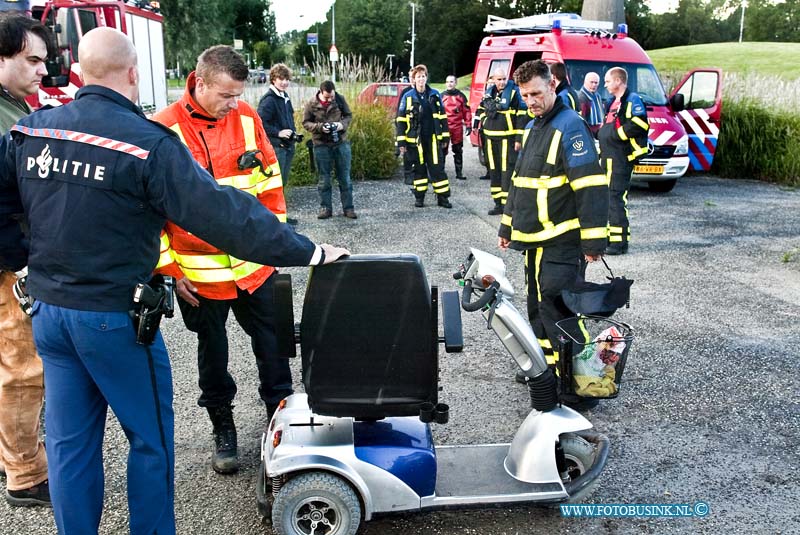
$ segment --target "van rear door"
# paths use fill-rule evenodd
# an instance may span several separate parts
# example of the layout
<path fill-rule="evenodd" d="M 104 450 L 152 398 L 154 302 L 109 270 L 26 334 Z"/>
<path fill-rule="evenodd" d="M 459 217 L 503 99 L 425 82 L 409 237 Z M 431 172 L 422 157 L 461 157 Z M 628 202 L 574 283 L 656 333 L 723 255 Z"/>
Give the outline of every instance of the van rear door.
<path fill-rule="evenodd" d="M 721 93 L 722 89 L 722 69 L 693 69 L 686 74 L 670 95 L 672 103 L 672 97 L 677 94 L 683 95 L 684 109 L 676 113 L 676 117 L 680 120 L 685 129 L 689 139 L 689 155 L 691 169 L 697 171 L 708 171 L 711 167 L 716 150 L 720 126 L 722 105 Z"/>

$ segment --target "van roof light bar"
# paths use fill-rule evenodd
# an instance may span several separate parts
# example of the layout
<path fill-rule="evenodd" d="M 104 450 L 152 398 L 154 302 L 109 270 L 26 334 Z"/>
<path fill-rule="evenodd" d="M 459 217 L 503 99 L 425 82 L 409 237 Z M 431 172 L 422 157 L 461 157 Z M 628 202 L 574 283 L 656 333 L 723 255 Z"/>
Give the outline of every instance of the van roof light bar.
<path fill-rule="evenodd" d="M 613 22 L 609 21 L 583 20 L 579 15 L 572 13 L 549 13 L 512 19 L 507 19 L 492 15 L 487 15 L 487 22 L 484 28 L 484 33 L 542 32 L 552 31 L 555 20 L 559 21 L 562 31 L 572 32 L 609 31 L 614 28 Z"/>

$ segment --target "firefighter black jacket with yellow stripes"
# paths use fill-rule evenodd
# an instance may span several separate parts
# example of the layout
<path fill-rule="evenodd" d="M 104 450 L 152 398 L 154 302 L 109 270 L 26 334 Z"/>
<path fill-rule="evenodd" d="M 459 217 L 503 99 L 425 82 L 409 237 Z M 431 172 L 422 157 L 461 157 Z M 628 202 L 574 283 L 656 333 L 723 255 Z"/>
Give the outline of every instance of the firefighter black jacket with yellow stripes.
<path fill-rule="evenodd" d="M 499 92 L 496 86 L 492 86 L 485 94 L 476 111 L 475 118 L 479 124 L 483 135 L 493 139 L 515 137 L 514 141 L 522 142 L 522 135 L 525 124 L 531 119 L 527 113 L 527 108 L 521 97 L 518 86 L 512 80 L 508 80 L 503 92 Z"/>
<path fill-rule="evenodd" d="M 604 123 L 598 133 L 598 137 L 601 153 L 601 157 L 624 162 L 631 162 L 647 153 L 647 145 L 649 124 L 645 105 L 639 95 L 626 89 L 620 100 L 620 104 L 614 121 Z"/>
<path fill-rule="evenodd" d="M 399 103 L 396 120 L 397 144 L 401 147 L 417 143 L 422 123 L 423 108 L 421 99 L 426 99 L 432 111 L 433 127 L 437 141 L 441 141 L 450 137 L 446 114 L 438 91 L 426 85 L 425 91 L 420 95 L 413 87 L 402 95 Z"/>
<path fill-rule="evenodd" d="M 607 178 L 600 166 L 592 135 L 583 119 L 575 112 L 567 108 L 561 98 L 556 98 L 554 106 L 548 113 L 531 121 L 525 129 L 523 145 L 514 172 L 498 235 L 509 240 L 511 249 L 522 250 L 579 240 L 584 254 L 600 254 L 606 249 L 609 194 Z"/>

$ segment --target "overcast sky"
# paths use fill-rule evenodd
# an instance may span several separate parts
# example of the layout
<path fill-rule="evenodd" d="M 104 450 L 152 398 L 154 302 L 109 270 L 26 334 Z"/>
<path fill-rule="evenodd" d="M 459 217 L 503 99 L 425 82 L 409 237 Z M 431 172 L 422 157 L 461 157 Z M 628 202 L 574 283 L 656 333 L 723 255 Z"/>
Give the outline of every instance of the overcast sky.
<path fill-rule="evenodd" d="M 271 0 L 271 11 L 275 14 L 276 24 L 276 30 L 279 35 L 293 30 L 305 30 L 317 22 L 322 22 L 326 20 L 326 16 L 334 0 Z"/>

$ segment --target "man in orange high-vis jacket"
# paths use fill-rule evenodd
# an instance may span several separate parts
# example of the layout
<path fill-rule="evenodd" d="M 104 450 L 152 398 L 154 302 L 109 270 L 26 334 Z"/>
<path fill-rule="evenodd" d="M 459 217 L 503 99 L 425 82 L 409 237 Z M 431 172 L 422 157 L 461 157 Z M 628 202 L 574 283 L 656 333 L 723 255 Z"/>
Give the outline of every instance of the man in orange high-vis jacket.
<path fill-rule="evenodd" d="M 156 272 L 175 277 L 179 304 L 186 327 L 198 335 L 199 405 L 207 408 L 212 422 L 215 443 L 211 466 L 219 473 L 232 473 L 238 469 L 237 439 L 231 406 L 238 387 L 228 371 L 228 342 L 225 324 L 230 310 L 250 338 L 260 378 L 259 392 L 270 418 L 280 400 L 293 393 L 289 362 L 276 356 L 272 275 L 276 268 L 236 259 L 169 221 L 161 237 L 161 254 Z M 197 161 L 221 184 L 230 185 L 253 195 L 282 221 L 286 222 L 286 209 L 279 166 L 258 114 L 239 98 L 243 93 L 248 70 L 243 58 L 230 47 L 220 45 L 206 49 L 198 59 L 197 70 L 189 75 L 183 97 L 154 116 L 155 120 L 172 129 L 188 147 Z"/>

